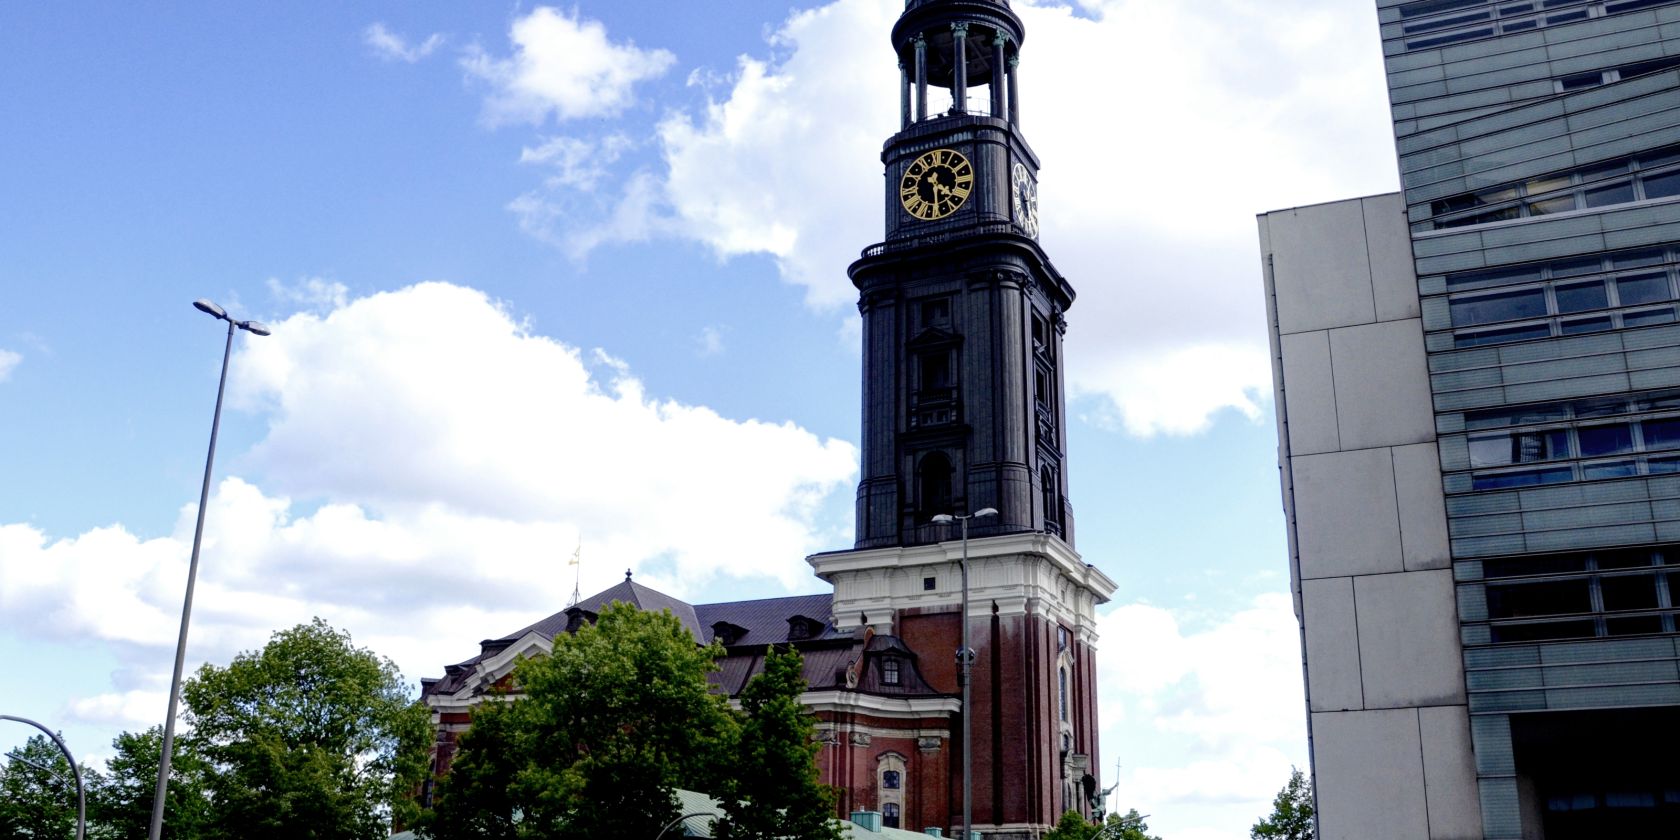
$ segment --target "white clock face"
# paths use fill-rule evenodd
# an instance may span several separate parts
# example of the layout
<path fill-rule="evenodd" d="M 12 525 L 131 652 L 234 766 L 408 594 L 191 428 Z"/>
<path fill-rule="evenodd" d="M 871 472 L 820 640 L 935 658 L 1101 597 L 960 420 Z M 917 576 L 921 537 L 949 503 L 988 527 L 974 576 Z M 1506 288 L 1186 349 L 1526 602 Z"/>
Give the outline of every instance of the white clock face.
<path fill-rule="evenodd" d="M 1036 184 L 1027 168 L 1022 163 L 1017 163 L 1013 166 L 1012 179 L 1013 213 L 1015 220 L 1027 236 L 1036 239 L 1039 231 L 1038 204 Z"/>

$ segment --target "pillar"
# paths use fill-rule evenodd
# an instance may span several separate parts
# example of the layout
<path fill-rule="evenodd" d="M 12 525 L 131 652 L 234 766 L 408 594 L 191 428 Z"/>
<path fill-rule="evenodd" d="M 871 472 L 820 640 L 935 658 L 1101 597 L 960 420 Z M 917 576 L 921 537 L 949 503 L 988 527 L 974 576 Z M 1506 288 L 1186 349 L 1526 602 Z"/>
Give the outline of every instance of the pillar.
<path fill-rule="evenodd" d="M 1005 88 L 1005 46 L 1007 39 L 1004 33 L 1000 30 L 994 33 L 992 44 L 992 77 L 990 85 L 991 101 L 991 113 L 993 117 L 1002 118 L 1006 115 Z"/>
<path fill-rule="evenodd" d="M 918 33 L 913 40 L 915 61 L 916 93 L 916 121 L 925 120 L 927 116 L 927 68 L 926 41 L 922 35 Z"/>
<path fill-rule="evenodd" d="M 966 102 L 967 78 L 966 43 L 967 32 L 969 24 L 965 22 L 951 23 L 953 34 L 953 59 L 954 63 L 952 89 L 953 99 L 953 111 L 957 113 L 966 113 Z"/>

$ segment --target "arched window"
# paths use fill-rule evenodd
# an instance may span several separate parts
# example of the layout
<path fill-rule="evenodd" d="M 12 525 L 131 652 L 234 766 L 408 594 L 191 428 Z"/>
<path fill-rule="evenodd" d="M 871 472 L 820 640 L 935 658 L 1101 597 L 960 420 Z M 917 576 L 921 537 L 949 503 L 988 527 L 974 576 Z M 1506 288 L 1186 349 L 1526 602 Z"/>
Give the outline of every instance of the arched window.
<path fill-rule="evenodd" d="M 907 795 L 903 783 L 907 765 L 905 757 L 897 752 L 887 752 L 877 756 L 877 801 L 883 817 L 883 826 L 899 828 L 899 816 Z"/>
<path fill-rule="evenodd" d="M 929 521 L 934 515 L 952 512 L 952 480 L 954 471 L 948 457 L 943 452 L 932 452 L 922 457 L 916 472 L 916 501 L 918 520 L 922 522 Z"/>
<path fill-rule="evenodd" d="M 896 686 L 901 684 L 900 673 L 900 663 L 898 659 L 893 657 L 887 657 L 882 660 L 882 677 L 881 681 L 883 685 L 887 685 Z"/>
<path fill-rule="evenodd" d="M 883 821 L 883 826 L 890 828 L 900 828 L 900 806 L 896 803 L 889 802 L 882 805 Z"/>

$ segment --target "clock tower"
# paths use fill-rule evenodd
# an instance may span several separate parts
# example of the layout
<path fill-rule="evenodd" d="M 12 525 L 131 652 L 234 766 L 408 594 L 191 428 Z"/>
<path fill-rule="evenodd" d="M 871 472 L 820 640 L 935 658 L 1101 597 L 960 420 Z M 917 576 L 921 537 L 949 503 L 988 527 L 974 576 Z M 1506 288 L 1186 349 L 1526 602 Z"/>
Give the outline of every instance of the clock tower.
<path fill-rule="evenodd" d="M 901 129 L 885 143 L 885 241 L 869 248 L 850 269 L 863 319 L 863 462 L 857 502 L 857 547 L 910 545 L 950 539 L 950 527 L 930 522 L 935 515 L 996 508 L 998 517 L 972 522 L 974 535 L 1039 532 L 1073 543 L 1073 517 L 1066 490 L 1062 336 L 1074 292 L 1038 245 L 1037 158 L 1023 137 L 1017 76 L 1023 24 L 1002 0 L 911 0 L 891 33 L 901 69 Z"/>
<path fill-rule="evenodd" d="M 1093 817 L 1098 786 L 1095 607 L 1111 597 L 1116 584 L 1075 552 L 1067 480 L 1063 336 L 1075 292 L 1038 244 L 1037 157 L 1025 140 L 1017 80 L 1024 27 L 1005 0 L 908 0 L 890 35 L 900 72 L 900 125 L 884 146 L 884 237 L 849 267 L 863 319 L 862 459 L 854 549 L 808 557 L 817 575 L 834 586 L 832 626 L 877 648 L 913 654 L 931 695 L 913 698 L 851 680 L 833 699 L 834 747 L 822 759 L 826 779 L 842 787 L 841 812 L 876 809 L 912 828 L 939 827 L 958 837 L 966 798 L 975 828 L 990 840 L 1034 840 L 1070 809 Z M 971 651 L 968 700 L 964 703 L 958 655 L 966 626 Z M 912 749 L 890 746 L 883 734 L 913 726 L 920 733 Z M 968 541 L 950 517 L 995 511 L 969 521 Z M 971 771 L 970 793 L 964 796 L 963 768 Z"/>

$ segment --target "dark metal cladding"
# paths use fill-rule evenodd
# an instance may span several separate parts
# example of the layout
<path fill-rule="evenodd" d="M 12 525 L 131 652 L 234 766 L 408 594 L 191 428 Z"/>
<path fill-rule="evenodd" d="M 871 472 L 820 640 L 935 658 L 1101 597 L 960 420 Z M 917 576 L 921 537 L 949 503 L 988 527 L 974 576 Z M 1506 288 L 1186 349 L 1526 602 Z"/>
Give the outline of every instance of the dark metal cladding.
<path fill-rule="evenodd" d="M 911 0 L 892 32 L 901 68 L 901 127 L 885 144 L 884 242 L 869 247 L 849 269 L 863 318 L 863 460 L 857 500 L 857 548 L 915 545 L 954 539 L 954 526 L 931 521 L 937 514 L 996 508 L 1000 515 L 973 523 L 973 536 L 1037 531 L 1073 542 L 1073 518 L 1067 495 L 1062 336 L 1075 293 L 1037 243 L 1036 184 L 1039 160 L 1022 137 L 1015 80 L 1024 28 L 1007 3 L 996 0 Z M 949 110 L 929 112 L 928 86 L 952 90 Z M 967 87 L 990 86 L 990 100 L 967 98 Z"/>

